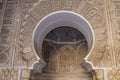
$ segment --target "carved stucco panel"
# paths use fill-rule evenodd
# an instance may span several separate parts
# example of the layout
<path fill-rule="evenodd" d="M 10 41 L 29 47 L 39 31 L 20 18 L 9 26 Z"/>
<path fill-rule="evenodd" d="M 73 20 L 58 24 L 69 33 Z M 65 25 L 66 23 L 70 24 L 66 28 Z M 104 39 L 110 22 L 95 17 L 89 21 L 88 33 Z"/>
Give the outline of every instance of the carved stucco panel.
<path fill-rule="evenodd" d="M 115 67 L 116 67 L 120 68 L 120 1 L 118 0 L 111 0 L 110 3 L 111 9 L 110 7 L 111 12 L 110 10 L 110 15 L 111 19 L 110 17 L 111 22 L 111 26 L 112 24 L 111 29 L 112 33 L 113 47 L 112 46 L 113 50 L 113 54 L 114 52 L 113 56 L 115 59 L 114 58 L 115 62 Z"/>
<path fill-rule="evenodd" d="M 93 50 L 92 54 L 89 59 L 94 65 L 95 66 L 112 66 L 112 61 L 110 49 L 108 42 L 108 36 L 109 38 L 108 33 L 109 35 L 107 28 L 106 22 L 105 9 L 104 10 L 105 5 L 104 1 L 92 1 L 82 0 L 78 0 L 78 3 L 74 2 L 75 1 L 69 0 L 64 2 L 64 4 L 63 6 L 61 0 L 55 0 L 53 1 L 55 2 L 50 2 L 49 0 L 45 0 L 35 4 L 28 12 L 29 13 L 25 15 L 30 15 L 28 16 L 30 17 L 26 17 L 22 23 L 24 23 L 26 24 L 20 27 L 24 27 L 22 28 L 25 29 L 26 25 L 30 24 L 31 28 L 30 26 L 31 31 L 26 32 L 31 34 L 32 33 L 32 29 L 34 29 L 35 25 L 39 21 L 46 15 L 54 11 L 63 10 L 68 10 L 73 11 L 79 13 L 79 14 L 84 16 L 90 23 L 93 27 L 95 34 L 96 39 L 94 51 Z M 29 23 L 31 23 L 31 20 L 32 19 L 36 21 L 37 22 L 33 25 Z M 33 36 L 31 35 L 26 36 L 29 38 L 26 39 L 31 43 L 30 39 L 32 38 L 28 36 Z M 55 3 L 58 3 L 58 1 L 61 3 L 59 5 Z M 25 37 L 26 35 L 24 31 L 23 33 Z M 60 8 L 58 8 L 56 10 L 56 6 Z M 68 5 L 66 4 L 71 3 Z M 74 10 L 72 9 L 77 8 Z M 24 41 L 26 42 L 25 38 Z M 30 18 L 28 18 L 31 17 L 31 18 L 30 20 Z M 100 7 L 101 6 L 103 7 Z"/>
<path fill-rule="evenodd" d="M 18 79 L 18 75 L 19 71 L 17 68 L 0 68 L 0 80 L 17 80 Z"/>
<path fill-rule="evenodd" d="M 120 69 L 114 68 L 110 69 L 107 69 L 107 79 L 110 80 L 120 80 Z"/>
<path fill-rule="evenodd" d="M 34 4 L 39 0 L 29 1 L 31 0 L 23 0 L 25 1 L 21 1 L 21 5 L 19 2 L 18 6 L 19 4 L 19 14 L 18 12 L 19 17 L 19 21 L 17 25 L 18 25 L 18 26 L 16 41 L 17 39 L 16 44 L 15 50 L 16 49 L 15 53 L 17 53 L 13 56 L 15 56 L 14 63 L 15 66 L 30 66 L 34 63 L 32 62 L 35 62 L 37 58 L 36 57 L 34 51 L 32 47 L 32 42 L 31 44 L 32 40 L 32 32 L 33 28 L 32 29 L 31 25 L 35 26 L 37 23 L 35 22 L 37 21 L 33 19 L 33 18 L 28 15 L 25 14 L 28 12 L 28 11 L 33 5 Z M 23 21 L 27 18 L 25 17 L 29 18 L 25 21 Z M 29 24 L 24 24 L 28 22 L 29 22 Z M 31 33 L 29 33 L 30 31 Z M 27 27 L 24 27 L 25 26 Z"/>

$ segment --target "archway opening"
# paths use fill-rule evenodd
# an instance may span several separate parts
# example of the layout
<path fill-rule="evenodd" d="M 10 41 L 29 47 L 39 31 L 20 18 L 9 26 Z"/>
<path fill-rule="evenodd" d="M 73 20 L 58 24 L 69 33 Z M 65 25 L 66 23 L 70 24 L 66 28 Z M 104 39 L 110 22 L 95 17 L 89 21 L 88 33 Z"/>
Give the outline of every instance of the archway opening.
<path fill-rule="evenodd" d="M 61 79 L 68 80 L 73 79 L 71 80 L 81 79 L 82 77 L 82 80 L 90 80 L 92 79 L 92 75 L 88 73 L 80 66 L 80 64 L 86 55 L 87 55 L 88 49 L 87 41 L 85 37 L 81 32 L 74 28 L 65 26 L 63 26 L 54 29 L 47 34 L 43 42 L 42 49 L 42 56 L 45 62 L 46 62 L 46 66 L 43 68 L 41 76 L 41 80 L 49 80 L 47 79 L 53 80 L 57 79 L 55 80 Z"/>
<path fill-rule="evenodd" d="M 34 70 L 39 71 L 37 72 L 42 72 L 42 77 L 41 75 L 42 80 L 58 80 L 55 78 L 66 78 L 63 80 L 70 80 L 72 77 L 72 80 L 77 80 L 82 78 L 82 80 L 91 80 L 92 77 L 82 68 L 81 68 L 80 64 L 83 59 L 84 61 L 82 65 L 88 68 L 88 71 L 94 70 L 89 62 L 86 62 L 87 57 L 90 55 L 94 45 L 94 33 L 92 27 L 86 19 L 80 15 L 76 13 L 69 11 L 56 11 L 44 17 L 37 25 L 33 33 L 33 39 L 34 47 L 38 56 L 40 59 L 40 60 L 37 65 L 36 63 L 34 66 Z M 87 75 L 85 74 L 88 74 L 86 77 L 81 77 L 83 76 Z M 90 66 L 90 70 L 89 68 Z M 82 75 L 83 73 L 84 75 Z"/>
<path fill-rule="evenodd" d="M 86 19 L 80 15 L 71 11 L 57 11 L 52 13 L 51 13 L 43 18 L 37 25 L 34 30 L 33 35 L 33 39 L 34 47 L 39 58 L 44 61 L 42 55 L 41 56 L 42 51 L 42 47 L 43 41 L 46 35 L 52 30 L 61 26 L 68 26 L 74 28 L 82 33 L 86 39 L 88 48 L 88 53 L 87 51 L 88 55 L 87 54 L 86 58 L 90 55 L 92 50 L 93 50 L 95 39 L 94 36 L 95 38 L 94 33 L 92 27 Z"/>

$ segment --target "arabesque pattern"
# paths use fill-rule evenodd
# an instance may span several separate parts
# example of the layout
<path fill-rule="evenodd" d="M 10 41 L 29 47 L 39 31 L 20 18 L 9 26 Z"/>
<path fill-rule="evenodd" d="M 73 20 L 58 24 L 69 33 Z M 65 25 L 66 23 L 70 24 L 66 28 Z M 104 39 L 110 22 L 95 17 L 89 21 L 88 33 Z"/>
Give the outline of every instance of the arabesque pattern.
<path fill-rule="evenodd" d="M 95 34 L 96 39 L 95 48 L 91 55 L 89 59 L 94 65 L 95 66 L 112 66 L 112 60 L 111 58 L 112 54 L 110 50 L 111 48 L 109 44 L 108 45 L 109 38 L 108 33 L 109 35 L 107 28 L 108 28 L 106 24 L 106 17 L 104 0 L 102 1 L 96 1 L 80 0 L 62 0 L 42 0 L 44 1 L 39 1 L 39 3 L 37 3 L 30 9 L 26 15 L 24 20 L 21 22 L 23 23 L 22 28 L 23 26 L 22 30 L 25 30 L 25 33 L 22 34 L 28 35 L 26 34 L 31 34 L 36 25 L 43 17 L 52 12 L 60 10 L 66 10 L 73 11 L 80 14 L 81 15 L 87 19 L 93 27 Z M 31 35 L 26 36 L 28 37 L 26 41 L 22 41 L 24 42 L 31 41 Z M 26 26 L 28 26 L 31 28 L 27 29 L 28 27 Z M 100 7 L 101 6 L 103 7 Z"/>

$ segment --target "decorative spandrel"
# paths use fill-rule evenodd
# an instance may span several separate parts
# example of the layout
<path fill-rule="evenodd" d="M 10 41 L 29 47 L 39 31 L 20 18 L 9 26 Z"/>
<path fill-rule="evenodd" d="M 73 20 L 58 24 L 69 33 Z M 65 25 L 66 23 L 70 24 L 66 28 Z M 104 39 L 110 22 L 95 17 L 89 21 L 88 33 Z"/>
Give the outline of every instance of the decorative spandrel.
<path fill-rule="evenodd" d="M 67 27 L 59 27 L 61 28 L 57 28 L 53 30 L 48 34 L 44 40 L 42 50 L 42 54 L 44 59 L 47 64 L 45 68 L 43 69 L 43 73 L 79 73 L 81 70 L 80 64 L 81 62 L 87 54 L 87 43 L 85 37 L 77 30 L 73 28 Z"/>

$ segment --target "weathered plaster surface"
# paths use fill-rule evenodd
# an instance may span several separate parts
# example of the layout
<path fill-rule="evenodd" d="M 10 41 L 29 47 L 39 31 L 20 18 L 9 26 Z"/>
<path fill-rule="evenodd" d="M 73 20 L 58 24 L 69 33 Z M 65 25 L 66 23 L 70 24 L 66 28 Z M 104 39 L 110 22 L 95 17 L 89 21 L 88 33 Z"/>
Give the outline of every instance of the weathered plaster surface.
<path fill-rule="evenodd" d="M 52 12 L 62 10 L 67 10 L 75 12 L 81 15 L 87 19 L 93 27 L 95 34 L 96 39 L 95 46 L 95 47 L 92 53 L 88 59 L 91 63 L 92 62 L 96 70 L 94 74 L 96 73 L 97 77 L 94 78 L 100 78 L 97 80 L 120 80 L 119 67 L 120 69 L 120 53 L 119 55 L 120 49 L 119 50 L 120 44 L 120 29 L 120 0 L 3 0 L 2 6 L 0 9 L 0 71 L 1 69 L 0 74 L 4 76 L 0 77 L 1 80 L 8 80 L 12 79 L 13 80 L 17 80 L 18 77 L 21 73 L 20 68 L 23 68 L 30 69 L 32 64 L 39 59 L 36 58 L 36 57 L 32 42 L 32 32 L 36 25 L 43 17 Z M 5 76 L 8 75 L 10 76 Z"/>

